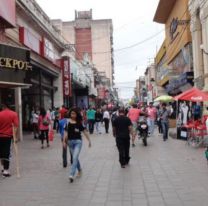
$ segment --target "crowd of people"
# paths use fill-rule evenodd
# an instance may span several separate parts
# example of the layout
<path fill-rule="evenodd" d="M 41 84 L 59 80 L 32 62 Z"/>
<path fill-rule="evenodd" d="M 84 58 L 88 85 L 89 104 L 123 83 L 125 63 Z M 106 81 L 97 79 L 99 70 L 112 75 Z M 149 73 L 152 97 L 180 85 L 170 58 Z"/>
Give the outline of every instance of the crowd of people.
<path fill-rule="evenodd" d="M 132 140 L 132 146 L 135 147 L 135 140 L 138 135 L 138 122 L 146 120 L 148 127 L 148 136 L 154 136 L 154 131 L 157 123 L 158 127 L 158 132 L 161 133 L 164 141 L 168 140 L 169 118 L 173 112 L 173 108 L 164 103 L 156 107 L 150 101 L 149 105 L 134 104 L 129 108 L 116 108 L 112 111 L 109 111 L 107 107 L 101 108 L 95 108 L 91 107 L 88 109 L 75 108 L 67 109 L 64 105 L 60 108 L 56 108 L 47 111 L 43 108 L 33 110 L 31 114 L 31 120 L 33 128 L 34 139 L 41 139 L 41 148 L 50 147 L 49 140 L 49 135 L 50 129 L 60 134 L 60 138 L 62 143 L 62 152 L 63 168 L 67 167 L 68 163 L 67 150 L 67 144 L 70 152 L 70 161 L 71 165 L 69 175 L 70 182 L 73 182 L 76 176 L 80 176 L 82 173 L 82 168 L 79 160 L 79 156 L 83 143 L 82 138 L 82 134 L 85 136 L 88 142 L 88 146 L 91 147 L 90 134 L 95 132 L 99 135 L 104 131 L 107 135 L 109 132 L 109 125 L 111 120 L 113 135 L 115 139 L 119 154 L 119 161 L 122 168 L 124 168 L 129 164 L 130 158 L 129 152 L 131 143 Z M 10 176 L 9 169 L 9 165 L 11 153 L 11 146 L 12 140 L 16 133 L 18 126 L 18 117 L 17 113 L 10 110 L 8 104 L 4 103 L 1 111 L 0 112 L 0 156 L 2 168 L 2 174 L 5 178 Z"/>

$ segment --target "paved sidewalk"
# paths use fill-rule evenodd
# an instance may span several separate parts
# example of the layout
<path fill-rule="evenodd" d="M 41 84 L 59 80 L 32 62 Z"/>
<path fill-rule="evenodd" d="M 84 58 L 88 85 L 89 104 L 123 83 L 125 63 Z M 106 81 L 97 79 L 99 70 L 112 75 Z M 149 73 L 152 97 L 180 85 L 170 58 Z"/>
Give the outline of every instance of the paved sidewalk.
<path fill-rule="evenodd" d="M 138 140 L 136 147 L 131 149 L 131 154 L 132 158 L 129 166 L 122 170 L 118 162 L 118 154 L 114 139 L 111 134 L 107 135 L 94 135 L 91 137 L 92 141 L 92 148 L 88 149 L 85 143 L 81 155 L 81 164 L 83 168 L 83 176 L 75 180 L 73 184 L 69 183 L 68 178 L 68 169 L 62 168 L 61 155 L 61 145 L 60 140 L 57 136 L 51 147 L 43 150 L 40 149 L 40 141 L 32 139 L 32 136 L 25 136 L 24 142 L 20 143 L 21 176 L 18 180 L 14 174 L 14 161 L 12 160 L 11 170 L 13 174 L 12 177 L 4 179 L 0 176 L 0 206 L 67 206 L 71 205 L 76 206 L 99 206 L 103 205 L 108 206 L 174 206 L 208 206 L 208 167 L 204 155 L 204 149 L 195 149 L 191 148 L 183 141 L 170 139 L 166 142 L 162 142 L 162 137 L 157 134 L 153 137 L 147 139 L 149 144 L 146 148 Z"/>

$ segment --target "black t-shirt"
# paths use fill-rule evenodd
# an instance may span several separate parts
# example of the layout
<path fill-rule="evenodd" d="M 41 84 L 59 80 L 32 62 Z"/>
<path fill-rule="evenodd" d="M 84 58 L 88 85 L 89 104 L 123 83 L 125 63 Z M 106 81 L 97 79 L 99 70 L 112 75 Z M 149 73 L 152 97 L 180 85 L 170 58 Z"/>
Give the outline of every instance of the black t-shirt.
<path fill-rule="evenodd" d="M 95 115 L 95 121 L 97 122 L 101 122 L 102 120 L 103 114 L 100 112 L 96 112 Z"/>
<path fill-rule="evenodd" d="M 118 116 L 115 120 L 114 122 L 113 120 L 113 126 L 115 129 L 116 133 L 116 137 L 119 138 L 130 138 L 129 131 L 129 126 L 133 125 L 132 124 L 131 121 L 128 117 L 124 116 Z"/>
<path fill-rule="evenodd" d="M 76 123 L 70 123 L 69 121 L 67 128 L 68 136 L 68 140 L 75 140 L 80 139 L 78 140 L 82 139 L 81 134 L 81 132 L 85 130 L 85 126 L 84 128 L 83 126 L 80 122 L 80 124 Z"/>

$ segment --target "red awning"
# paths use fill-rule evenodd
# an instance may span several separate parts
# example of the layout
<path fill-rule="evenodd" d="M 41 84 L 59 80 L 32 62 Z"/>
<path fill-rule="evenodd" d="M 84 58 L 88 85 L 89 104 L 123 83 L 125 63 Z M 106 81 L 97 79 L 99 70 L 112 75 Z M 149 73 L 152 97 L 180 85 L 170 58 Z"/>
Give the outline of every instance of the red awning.
<path fill-rule="evenodd" d="M 204 92 L 196 88 L 192 88 L 188 90 L 179 95 L 175 96 L 174 98 L 176 101 L 181 100 L 196 102 L 199 102 L 208 101 L 208 93 L 206 92 Z"/>

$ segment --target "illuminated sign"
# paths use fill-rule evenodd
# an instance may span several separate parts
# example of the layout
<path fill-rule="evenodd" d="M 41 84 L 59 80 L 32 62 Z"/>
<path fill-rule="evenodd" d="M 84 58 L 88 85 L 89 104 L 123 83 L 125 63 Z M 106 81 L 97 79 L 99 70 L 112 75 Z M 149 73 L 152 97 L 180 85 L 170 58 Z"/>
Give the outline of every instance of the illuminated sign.
<path fill-rule="evenodd" d="M 30 64 L 30 51 L 19 47 L 15 47 L 7 45 L 1 44 L 0 45 L 0 69 L 6 69 L 23 70 L 25 71 L 32 70 L 32 66 Z"/>
<path fill-rule="evenodd" d="M 21 70 L 32 70 L 32 66 L 29 65 L 29 62 L 17 60 L 17 59 L 6 58 L 4 57 L 0 57 L 0 68 L 18 69 Z"/>

